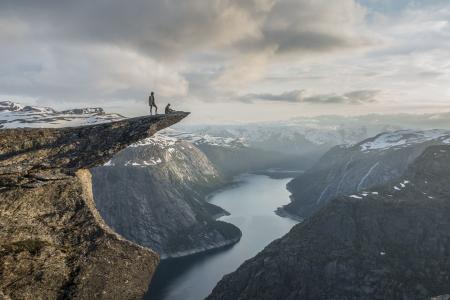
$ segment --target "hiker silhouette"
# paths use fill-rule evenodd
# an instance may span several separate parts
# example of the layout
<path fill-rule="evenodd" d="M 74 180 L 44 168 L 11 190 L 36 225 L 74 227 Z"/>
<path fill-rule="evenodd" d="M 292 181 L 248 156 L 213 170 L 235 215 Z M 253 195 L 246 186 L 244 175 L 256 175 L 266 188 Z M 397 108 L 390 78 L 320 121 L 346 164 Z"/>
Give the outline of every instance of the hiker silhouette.
<path fill-rule="evenodd" d="M 169 114 L 174 112 L 174 110 L 170 108 L 170 104 L 169 102 L 165 108 L 165 114 Z"/>
<path fill-rule="evenodd" d="M 152 91 L 149 97 L 150 114 L 151 116 L 152 114 L 152 108 L 155 107 L 155 114 L 156 116 L 157 112 L 158 109 L 155 103 L 155 101 L 154 92 Z"/>

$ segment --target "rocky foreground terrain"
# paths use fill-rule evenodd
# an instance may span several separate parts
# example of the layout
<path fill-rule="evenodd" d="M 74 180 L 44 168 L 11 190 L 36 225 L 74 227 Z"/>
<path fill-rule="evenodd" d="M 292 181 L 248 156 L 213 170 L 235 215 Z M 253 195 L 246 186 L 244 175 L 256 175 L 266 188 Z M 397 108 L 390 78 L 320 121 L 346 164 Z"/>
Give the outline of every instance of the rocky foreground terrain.
<path fill-rule="evenodd" d="M 427 148 L 408 168 L 400 178 L 382 185 L 350 195 L 336 198 L 311 217 L 293 228 L 287 235 L 273 242 L 255 257 L 247 261 L 236 271 L 226 276 L 221 280 L 207 299 L 234 299 L 239 300 L 254 299 L 425 299 L 450 294 L 450 185 L 450 145 L 435 145 Z M 443 296 L 435 299 L 447 299 Z"/>
<path fill-rule="evenodd" d="M 141 141 L 120 152 L 102 167 L 97 167 L 92 170 L 95 201 L 101 214 L 110 226 L 125 237 L 140 244 L 151 248 L 160 254 L 161 258 L 178 257 L 220 247 L 234 243 L 240 239 L 241 233 L 239 229 L 231 224 L 215 220 L 214 218 L 226 214 L 222 209 L 205 201 L 206 194 L 224 185 L 225 179 L 205 155 L 193 144 L 174 137 L 159 134 Z"/>
<path fill-rule="evenodd" d="M 164 116 L 144 117 L 103 124 L 79 127 L 54 129 L 35 128 L 31 129 L 4 129 L 0 131 L 0 232 L 0 299 L 140 299 L 147 289 L 150 280 L 159 260 L 158 255 L 154 252 L 124 239 L 112 231 L 103 221 L 95 207 L 92 194 L 91 175 L 88 169 L 106 163 L 116 153 L 131 144 L 148 137 L 186 117 L 187 113 L 179 113 Z"/>
<path fill-rule="evenodd" d="M 400 177 L 414 160 L 430 145 L 450 144 L 450 131 L 444 130 L 400 130 L 381 134 L 365 140 L 352 146 L 337 146 L 329 151 L 311 168 L 288 184 L 288 188 L 292 194 L 291 198 L 292 202 L 279 211 L 280 215 L 286 212 L 292 215 L 303 218 L 310 216 L 334 198 L 339 196 L 353 194 Z"/>

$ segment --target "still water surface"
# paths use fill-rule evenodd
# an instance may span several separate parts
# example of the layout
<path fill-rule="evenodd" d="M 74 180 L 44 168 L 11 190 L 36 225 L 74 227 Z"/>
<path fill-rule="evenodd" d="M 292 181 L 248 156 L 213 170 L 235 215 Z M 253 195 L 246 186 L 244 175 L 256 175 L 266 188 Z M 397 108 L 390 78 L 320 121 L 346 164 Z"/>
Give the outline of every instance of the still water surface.
<path fill-rule="evenodd" d="M 233 271 L 246 260 L 254 256 L 272 241 L 282 236 L 290 230 L 297 222 L 293 220 L 277 216 L 273 211 L 280 206 L 289 203 L 289 193 L 286 189 L 286 185 L 291 179 L 273 179 L 263 175 L 246 175 L 239 178 L 241 183 L 216 194 L 211 198 L 210 202 L 227 210 L 231 215 L 219 219 L 234 224 L 242 230 L 242 237 L 240 242 L 233 246 L 224 249 L 197 255 L 165 261 L 160 264 L 151 285 L 150 292 L 145 298 L 151 300 L 197 300 L 204 299 L 223 276 Z"/>

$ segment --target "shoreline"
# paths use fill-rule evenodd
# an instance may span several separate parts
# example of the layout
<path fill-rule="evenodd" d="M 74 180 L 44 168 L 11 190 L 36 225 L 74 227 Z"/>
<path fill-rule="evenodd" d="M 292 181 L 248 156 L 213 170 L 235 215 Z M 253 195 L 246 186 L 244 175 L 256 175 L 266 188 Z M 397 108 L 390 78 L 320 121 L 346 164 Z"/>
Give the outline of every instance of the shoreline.
<path fill-rule="evenodd" d="M 273 212 L 280 217 L 284 218 L 288 218 L 292 220 L 294 220 L 300 223 L 304 221 L 304 219 L 300 217 L 288 212 L 282 207 L 279 207 Z"/>
<path fill-rule="evenodd" d="M 216 195 L 228 189 L 239 187 L 245 183 L 245 177 L 254 175 L 259 176 L 266 176 L 272 179 L 283 179 L 292 178 L 293 174 L 298 174 L 304 171 L 278 170 L 267 169 L 269 170 L 263 170 L 247 173 L 240 174 L 233 177 L 215 190 L 205 196 L 204 201 L 220 208 L 223 211 L 211 216 L 216 221 L 222 217 L 232 215 L 223 208 L 214 204 L 210 203 L 211 199 Z M 242 237 L 242 232 L 239 236 L 231 239 L 224 240 L 220 242 L 202 247 L 198 247 L 188 250 L 171 253 L 160 254 L 161 261 L 168 261 L 173 259 L 184 258 L 191 256 L 199 255 L 229 247 L 234 245 L 240 241 Z M 287 212 L 282 207 L 278 207 L 273 213 L 282 218 L 287 218 L 302 223 L 303 219 Z M 226 222 L 231 225 L 235 226 L 236 225 Z M 239 230 L 241 229 L 236 226 Z"/>
<path fill-rule="evenodd" d="M 238 237 L 222 241 L 208 246 L 195 248 L 195 249 L 177 252 L 173 254 L 164 255 L 160 255 L 161 262 L 162 261 L 168 261 L 173 259 L 184 258 L 201 254 L 205 254 L 209 252 L 212 252 L 216 250 L 220 250 L 224 248 L 232 246 L 239 242 L 242 236 L 242 234 Z"/>

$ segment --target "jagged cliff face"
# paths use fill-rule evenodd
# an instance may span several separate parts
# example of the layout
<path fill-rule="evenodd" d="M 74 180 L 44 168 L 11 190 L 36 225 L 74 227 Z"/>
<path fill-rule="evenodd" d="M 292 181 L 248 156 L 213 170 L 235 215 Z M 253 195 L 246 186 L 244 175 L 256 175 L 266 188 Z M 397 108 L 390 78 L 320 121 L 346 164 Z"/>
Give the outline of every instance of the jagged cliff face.
<path fill-rule="evenodd" d="M 216 287 L 207 299 L 429 299 L 434 296 L 450 294 L 450 202 L 449 198 L 450 190 L 448 183 L 450 179 L 450 146 L 429 146 L 399 179 L 363 192 L 337 198 L 306 221 L 294 227 L 287 235 L 271 244 L 255 257 L 247 261 L 235 272 L 226 276 Z"/>
<path fill-rule="evenodd" d="M 108 228 L 98 213 L 93 200 L 90 174 L 87 169 L 107 162 L 114 154 L 128 145 L 150 136 L 160 130 L 177 122 L 186 117 L 187 113 L 177 113 L 169 116 L 144 117 L 91 126 L 55 129 L 5 129 L 0 131 L 0 242 L 0 298 L 10 299 L 140 299 L 145 292 L 159 259 L 155 252 L 127 241 Z"/>
<path fill-rule="evenodd" d="M 153 249 L 159 253 L 162 258 L 181 256 L 219 247 L 236 242 L 240 239 L 240 230 L 231 224 L 215 221 L 213 215 L 224 214 L 223 210 L 204 201 L 206 194 L 225 182 L 223 178 L 203 153 L 191 143 L 161 135 L 158 135 L 135 144 L 121 152 L 103 166 L 93 169 L 94 194 L 98 208 L 107 223 L 126 238 Z"/>
<path fill-rule="evenodd" d="M 394 132 L 381 134 L 350 147 L 335 147 L 323 156 L 312 168 L 289 183 L 288 188 L 292 194 L 292 202 L 283 208 L 291 214 L 304 218 L 309 216 L 325 205 L 332 199 L 339 196 L 352 194 L 392 180 L 402 175 L 413 161 L 429 146 L 435 144 L 447 144 L 450 140 L 450 132 L 443 130 L 434 130 L 422 131 L 403 130 Z"/>

